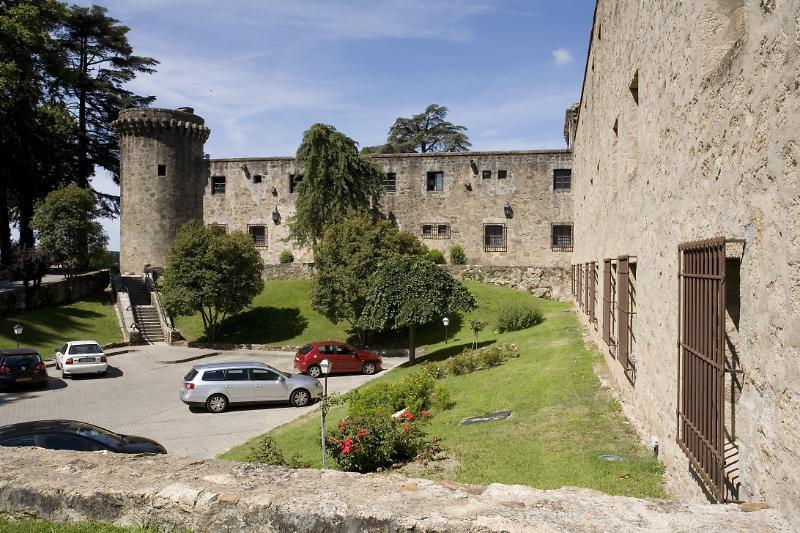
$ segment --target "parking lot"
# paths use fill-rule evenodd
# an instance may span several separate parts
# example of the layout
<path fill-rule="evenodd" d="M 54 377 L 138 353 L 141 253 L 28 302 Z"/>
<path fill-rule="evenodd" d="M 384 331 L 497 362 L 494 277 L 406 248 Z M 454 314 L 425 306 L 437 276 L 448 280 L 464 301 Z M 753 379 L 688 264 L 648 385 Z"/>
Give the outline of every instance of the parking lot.
<path fill-rule="evenodd" d="M 199 352 L 169 347 L 148 346 L 138 348 L 134 351 L 109 357 L 109 371 L 106 377 L 78 377 L 62 380 L 53 366 L 48 368 L 49 382 L 46 390 L 16 390 L 0 392 L 0 425 L 43 419 L 71 419 L 89 422 L 120 433 L 149 437 L 164 445 L 171 454 L 201 458 L 213 457 L 251 438 L 299 417 L 317 407 L 294 408 L 285 404 L 235 407 L 224 413 L 213 414 L 197 409 L 190 410 L 178 397 L 182 378 L 194 364 L 228 360 L 233 361 L 249 360 L 267 363 L 283 371 L 292 371 L 293 354 L 276 352 L 260 353 L 222 352 L 218 355 L 190 362 L 169 364 L 156 362 L 179 359 Z M 329 378 L 329 392 L 346 392 L 381 374 L 375 376 L 343 375 Z M 390 368 L 402 362 L 400 358 L 384 358 L 384 368 Z"/>

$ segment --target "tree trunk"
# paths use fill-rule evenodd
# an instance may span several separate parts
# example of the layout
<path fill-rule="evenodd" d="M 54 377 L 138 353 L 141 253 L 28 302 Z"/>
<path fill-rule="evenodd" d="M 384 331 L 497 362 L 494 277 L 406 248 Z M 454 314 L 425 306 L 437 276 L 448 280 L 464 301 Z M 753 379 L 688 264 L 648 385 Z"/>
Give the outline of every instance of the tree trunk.
<path fill-rule="evenodd" d="M 416 345 L 416 325 L 412 324 L 409 328 L 409 361 L 412 365 L 416 363 L 416 357 L 415 353 Z"/>
<path fill-rule="evenodd" d="M 87 121 L 87 96 L 86 92 L 88 72 L 87 57 L 87 43 L 85 38 L 83 38 L 79 70 L 78 110 L 79 117 L 78 124 L 79 129 L 78 142 L 78 171 L 79 185 L 82 187 L 88 187 L 91 174 L 93 169 L 90 168 L 89 155 L 89 145 Z"/>
<path fill-rule="evenodd" d="M 13 255 L 11 245 L 10 220 L 8 197 L 8 187 L 7 178 L 4 176 L 0 181 L 0 263 L 4 266 L 10 266 L 13 261 Z"/>
<path fill-rule="evenodd" d="M 20 193 L 20 205 L 18 206 L 19 220 L 19 240 L 20 248 L 33 248 L 35 243 L 33 230 L 31 226 L 31 222 L 33 215 L 33 209 L 34 199 L 31 192 L 27 186 L 22 186 Z"/>

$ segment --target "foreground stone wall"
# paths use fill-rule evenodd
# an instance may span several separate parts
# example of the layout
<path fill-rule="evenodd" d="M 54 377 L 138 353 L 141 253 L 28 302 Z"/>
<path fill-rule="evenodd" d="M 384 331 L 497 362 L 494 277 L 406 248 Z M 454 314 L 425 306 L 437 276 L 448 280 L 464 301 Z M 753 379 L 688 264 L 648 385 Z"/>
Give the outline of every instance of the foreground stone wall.
<path fill-rule="evenodd" d="M 147 457 L 85 452 L 59 452 L 29 448 L 5 448 L 0 456 L 0 510 L 31 515 L 57 521 L 95 520 L 123 525 L 150 526 L 162 531 L 177 530 L 287 532 L 292 531 L 325 532 L 491 532 L 692 531 L 716 532 L 791 531 L 779 513 L 770 509 L 745 512 L 738 506 L 685 505 L 671 502 L 608 496 L 592 490 L 568 488 L 548 491 L 497 484 L 482 486 L 408 478 L 393 474 L 363 475 L 333 471 L 295 470 L 283 467 L 174 458 L 170 456 Z"/>
<path fill-rule="evenodd" d="M 728 335 L 744 372 L 741 387 L 727 392 L 726 425 L 733 439 L 728 460 L 731 480 L 741 483 L 740 499 L 767 502 L 792 514 L 795 526 L 800 527 L 800 311 L 800 78 L 800 7 L 795 1 L 719 0 L 651 2 L 642 0 L 603 0 L 598 3 L 574 147 L 576 234 L 574 262 L 598 261 L 599 273 L 595 315 L 602 317 L 602 259 L 627 254 L 635 257 L 635 314 L 632 320 L 636 378 L 632 385 L 597 333 L 599 322 L 591 327 L 595 341 L 607 352 L 608 363 L 644 437 L 656 437 L 674 494 L 698 501 L 705 499 L 676 440 L 678 280 L 677 248 L 680 243 L 719 236 L 746 239 L 743 255 L 740 248 L 729 250 Z"/>

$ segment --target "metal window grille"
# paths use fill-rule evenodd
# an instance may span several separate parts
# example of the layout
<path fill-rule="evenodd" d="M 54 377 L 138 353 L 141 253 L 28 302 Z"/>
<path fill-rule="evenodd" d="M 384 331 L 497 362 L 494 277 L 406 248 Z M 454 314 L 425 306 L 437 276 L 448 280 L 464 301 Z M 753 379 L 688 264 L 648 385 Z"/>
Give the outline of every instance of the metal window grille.
<path fill-rule="evenodd" d="M 724 377 L 726 361 L 725 334 L 726 283 L 725 268 L 725 242 L 744 242 L 716 238 L 708 240 L 685 243 L 678 246 L 679 280 L 678 305 L 678 345 L 677 442 L 717 502 L 725 502 L 725 386 Z"/>
<path fill-rule="evenodd" d="M 603 264 L 603 302 L 602 315 L 603 319 L 602 332 L 602 337 L 606 344 L 610 346 L 611 318 L 611 303 L 612 299 L 611 292 L 611 259 L 604 259 Z"/>
<path fill-rule="evenodd" d="M 584 312 L 589 315 L 590 297 L 589 299 L 590 285 L 590 263 L 584 263 L 584 293 L 583 298 L 585 307 L 584 308 Z"/>
<path fill-rule="evenodd" d="M 390 172 L 392 173 L 386 173 L 383 180 L 383 187 L 386 192 L 396 192 L 396 173 Z"/>
<path fill-rule="evenodd" d="M 439 171 L 435 172 L 427 172 L 427 191 L 443 191 L 443 172 Z"/>
<path fill-rule="evenodd" d="M 289 192 L 293 193 L 298 192 L 299 186 L 303 179 L 303 174 L 289 174 Z"/>
<path fill-rule="evenodd" d="M 629 335 L 630 313 L 629 278 L 629 260 L 628 256 L 619 256 L 617 266 L 617 358 L 626 370 L 631 367 L 629 356 L 630 350 Z"/>
<path fill-rule="evenodd" d="M 573 264 L 571 267 L 571 293 L 574 297 L 576 294 L 576 265 Z"/>
<path fill-rule="evenodd" d="M 507 252 L 507 233 L 505 224 L 484 224 L 484 250 L 488 252 Z"/>
<path fill-rule="evenodd" d="M 589 269 L 589 314 L 590 322 L 595 322 L 595 315 L 596 281 L 596 262 L 589 262 Z"/>
<path fill-rule="evenodd" d="M 555 169 L 553 172 L 553 190 L 571 190 L 571 169 Z"/>
<path fill-rule="evenodd" d="M 431 239 L 433 234 L 433 226 L 430 224 L 423 224 L 421 227 L 421 237 L 424 239 Z"/>
<path fill-rule="evenodd" d="M 573 226 L 570 224 L 551 224 L 551 250 L 557 252 L 573 252 Z"/>
<path fill-rule="evenodd" d="M 212 194 L 224 194 L 226 186 L 226 178 L 223 176 L 212 176 Z"/>
<path fill-rule="evenodd" d="M 583 290 L 582 286 L 583 276 L 583 265 L 581 264 L 576 265 L 577 283 L 577 296 L 578 302 L 581 307 L 583 306 L 582 298 Z"/>
<path fill-rule="evenodd" d="M 262 225 L 252 225 L 248 227 L 248 231 L 256 247 L 267 247 L 266 231 L 266 227 Z"/>
<path fill-rule="evenodd" d="M 438 239 L 450 239 L 451 233 L 449 224 L 439 224 L 436 233 Z"/>

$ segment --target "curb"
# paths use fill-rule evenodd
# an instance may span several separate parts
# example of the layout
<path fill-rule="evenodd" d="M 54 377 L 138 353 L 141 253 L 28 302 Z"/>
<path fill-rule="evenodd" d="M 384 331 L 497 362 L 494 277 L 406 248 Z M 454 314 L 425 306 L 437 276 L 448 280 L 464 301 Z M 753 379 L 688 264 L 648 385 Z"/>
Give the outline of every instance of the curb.
<path fill-rule="evenodd" d="M 216 351 L 204 353 L 198 355 L 194 355 L 180 359 L 168 360 L 155 360 L 156 363 L 165 364 L 174 364 L 188 362 L 205 358 L 211 357 L 220 354 Z"/>

